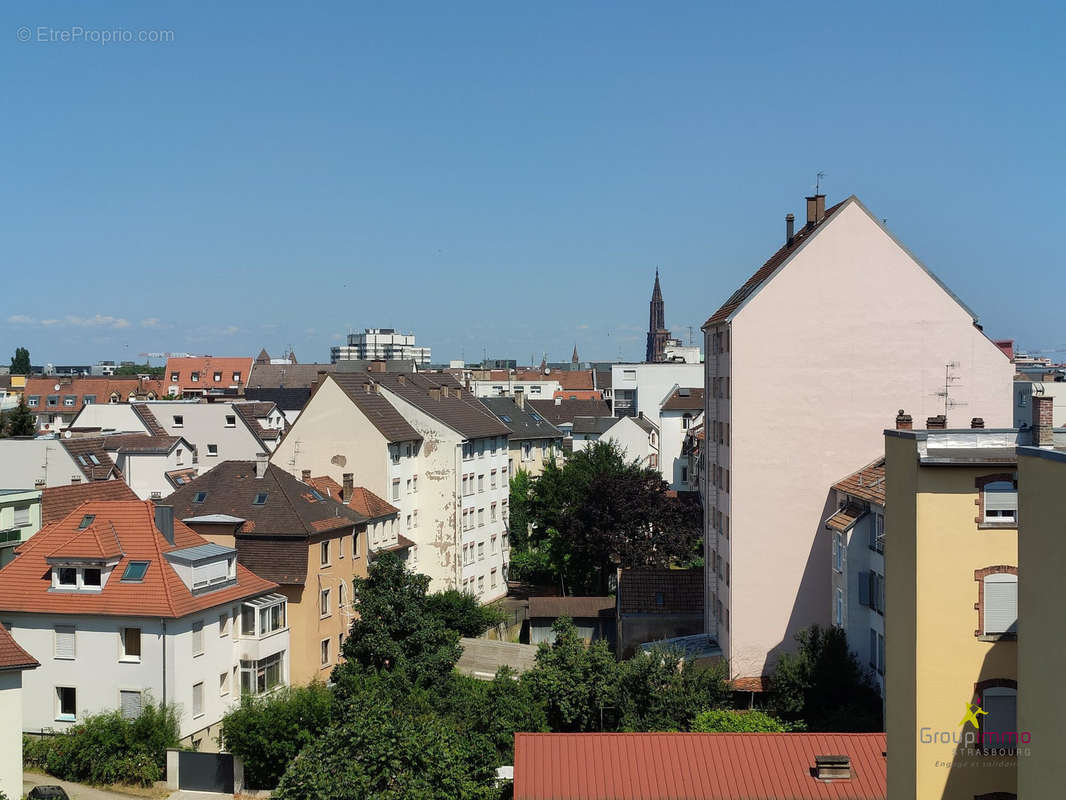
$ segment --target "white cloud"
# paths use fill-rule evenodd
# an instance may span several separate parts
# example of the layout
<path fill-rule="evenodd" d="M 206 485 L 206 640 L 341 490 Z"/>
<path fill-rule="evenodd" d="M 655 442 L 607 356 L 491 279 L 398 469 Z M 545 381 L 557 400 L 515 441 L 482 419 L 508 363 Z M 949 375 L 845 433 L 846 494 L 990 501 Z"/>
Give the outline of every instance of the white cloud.
<path fill-rule="evenodd" d="M 35 324 L 35 319 L 26 315 L 18 314 L 7 317 L 8 324 L 21 325 Z"/>
<path fill-rule="evenodd" d="M 60 320 L 52 318 L 48 319 L 41 320 L 40 324 L 44 326 L 52 326 L 60 323 Z"/>
<path fill-rule="evenodd" d="M 586 323 L 582 323 L 577 326 L 577 330 L 587 330 L 591 328 L 590 324 Z"/>
<path fill-rule="evenodd" d="M 231 335 L 235 334 L 239 332 L 239 328 L 234 325 L 230 325 L 220 330 L 219 333 L 222 335 Z"/>
<path fill-rule="evenodd" d="M 129 321 L 123 318 L 119 318 L 109 315 L 96 314 L 92 317 L 81 317 L 74 315 L 67 315 L 64 320 L 70 325 L 78 327 L 104 327 L 116 329 L 122 329 L 130 326 Z"/>
<path fill-rule="evenodd" d="M 152 328 L 154 329 L 162 327 L 159 319 L 155 317 L 152 317 L 144 319 L 140 322 L 141 326 L 145 328 Z"/>

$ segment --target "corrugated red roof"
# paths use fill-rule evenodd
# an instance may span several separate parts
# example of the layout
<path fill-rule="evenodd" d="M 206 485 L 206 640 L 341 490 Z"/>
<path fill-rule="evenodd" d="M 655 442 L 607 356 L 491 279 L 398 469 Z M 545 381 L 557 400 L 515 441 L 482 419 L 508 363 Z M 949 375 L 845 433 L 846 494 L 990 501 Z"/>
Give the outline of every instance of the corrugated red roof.
<path fill-rule="evenodd" d="M 561 734 L 515 733 L 514 800 L 774 800 L 886 800 L 885 734 L 749 733 L 617 733 Z M 847 755 L 851 760 L 852 778 L 831 781 L 817 780 L 812 773 L 816 755 Z"/>
<path fill-rule="evenodd" d="M 39 662 L 17 644 L 14 639 L 4 626 L 0 624 L 0 671 L 8 671 L 30 669 L 40 666 Z"/>
<path fill-rule="evenodd" d="M 194 595 L 163 555 L 167 552 L 204 544 L 208 541 L 180 522 L 174 521 L 174 545 L 170 544 L 155 527 L 153 502 L 133 501 L 86 501 L 61 520 L 42 529 L 19 547 L 17 557 L 0 571 L 0 611 L 18 611 L 54 614 L 125 615 L 175 618 L 275 589 L 278 584 L 262 579 L 238 563 L 236 584 Z M 100 531 L 100 540 L 113 539 L 122 553 L 107 582 L 99 592 L 51 592 L 49 555 L 74 558 L 81 541 L 96 536 L 92 529 Z M 149 561 L 149 566 L 141 581 L 121 581 L 125 568 L 130 561 Z M 94 520 L 90 528 L 78 530 L 84 515 L 92 515 Z"/>

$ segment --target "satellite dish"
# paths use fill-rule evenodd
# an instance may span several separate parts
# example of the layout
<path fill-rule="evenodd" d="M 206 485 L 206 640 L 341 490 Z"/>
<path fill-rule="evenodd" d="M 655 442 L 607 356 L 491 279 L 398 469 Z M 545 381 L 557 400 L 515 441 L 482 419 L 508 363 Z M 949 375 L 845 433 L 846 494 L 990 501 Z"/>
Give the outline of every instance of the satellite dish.
<path fill-rule="evenodd" d="M 72 433 L 69 429 L 63 433 L 64 438 L 69 439 L 72 437 Z"/>
<path fill-rule="evenodd" d="M 551 369 L 546 367 L 544 370 L 544 373 L 545 375 L 550 374 L 551 370 Z"/>
<path fill-rule="evenodd" d="M 61 389 L 61 385 L 58 383 L 54 385 L 54 391 L 58 391 L 57 392 Z"/>
<path fill-rule="evenodd" d="M 1039 396 L 1045 394 L 1045 389 L 1042 383 L 1034 383 L 1032 391 L 1034 395 L 1038 395 Z"/>

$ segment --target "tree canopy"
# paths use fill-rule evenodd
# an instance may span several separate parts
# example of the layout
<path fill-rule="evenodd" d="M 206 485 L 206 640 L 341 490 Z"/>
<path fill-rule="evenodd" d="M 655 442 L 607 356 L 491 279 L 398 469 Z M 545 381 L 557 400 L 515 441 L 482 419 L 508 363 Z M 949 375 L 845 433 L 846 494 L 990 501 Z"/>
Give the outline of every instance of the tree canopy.
<path fill-rule="evenodd" d="M 29 352 L 27 348 L 23 347 L 17 347 L 14 355 L 11 359 L 10 368 L 10 373 L 14 375 L 29 375 L 31 371 L 31 365 Z"/>
<path fill-rule="evenodd" d="M 18 406 L 0 416 L 0 436 L 32 436 L 36 431 L 36 418 L 26 405 L 24 398 L 20 396 Z"/>

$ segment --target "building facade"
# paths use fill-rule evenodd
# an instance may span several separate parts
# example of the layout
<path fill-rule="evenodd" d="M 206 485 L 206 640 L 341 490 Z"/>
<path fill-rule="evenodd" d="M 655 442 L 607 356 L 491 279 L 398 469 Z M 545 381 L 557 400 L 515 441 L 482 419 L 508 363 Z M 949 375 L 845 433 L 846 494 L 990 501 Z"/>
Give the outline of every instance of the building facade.
<path fill-rule="evenodd" d="M 795 647 L 795 633 L 810 625 L 831 623 L 824 588 L 830 584 L 830 538 L 824 535 L 824 521 L 831 511 L 829 486 L 882 451 L 881 432 L 902 406 L 923 420 L 965 403 L 967 416 L 980 415 L 989 426 L 1010 426 L 1013 367 L 1004 353 L 984 335 L 971 311 L 903 247 L 854 196 L 827 211 L 824 195 L 808 199 L 808 223 L 797 232 L 788 219 L 784 245 L 705 322 L 705 563 L 721 558 L 731 567 L 730 585 L 708 572 L 706 625 L 727 654 L 734 677 L 758 678 L 770 673 L 779 654 Z M 771 357 L 776 365 L 774 387 L 767 387 L 765 365 Z M 813 313 L 831 298 L 833 313 Z"/>
<path fill-rule="evenodd" d="M 41 489 L 0 489 L 0 569 L 14 559 L 14 550 L 41 528 Z"/>
<path fill-rule="evenodd" d="M 336 363 L 340 361 L 390 361 L 411 360 L 420 365 L 431 363 L 431 348 L 416 345 L 414 333 L 403 333 L 391 328 L 369 328 L 360 333 L 348 333 L 347 345 L 331 347 L 331 362 Z"/>

